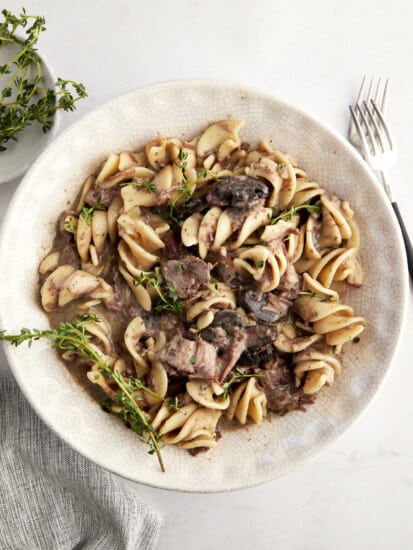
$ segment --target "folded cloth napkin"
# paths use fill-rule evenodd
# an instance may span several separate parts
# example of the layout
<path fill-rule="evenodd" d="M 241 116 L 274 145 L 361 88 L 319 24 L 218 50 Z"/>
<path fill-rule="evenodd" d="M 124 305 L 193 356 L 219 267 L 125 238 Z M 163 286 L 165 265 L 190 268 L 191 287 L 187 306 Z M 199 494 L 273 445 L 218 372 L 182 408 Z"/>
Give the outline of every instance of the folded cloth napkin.
<path fill-rule="evenodd" d="M 139 498 L 135 491 L 127 486 L 121 479 L 89 462 L 66 445 L 46 427 L 31 408 L 11 377 L 0 376 L 0 550 L 149 550 L 155 548 L 162 524 L 162 517 Z"/>

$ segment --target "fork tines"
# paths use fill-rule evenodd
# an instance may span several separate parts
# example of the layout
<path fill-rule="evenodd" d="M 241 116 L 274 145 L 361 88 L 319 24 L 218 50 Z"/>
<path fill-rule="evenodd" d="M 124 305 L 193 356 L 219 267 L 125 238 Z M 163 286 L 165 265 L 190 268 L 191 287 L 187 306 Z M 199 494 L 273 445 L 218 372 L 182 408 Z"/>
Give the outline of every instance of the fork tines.
<path fill-rule="evenodd" d="M 361 110 L 361 104 L 363 97 L 367 105 L 372 99 L 376 103 L 383 114 L 385 113 L 387 96 L 387 92 L 389 79 L 387 78 L 382 80 L 379 76 L 376 82 L 374 77 L 371 78 L 369 84 L 367 84 L 367 78 L 368 77 L 364 76 L 357 98 L 356 104 Z M 381 102 L 379 101 L 381 96 Z"/>
<path fill-rule="evenodd" d="M 386 104 L 388 84 L 388 78 L 384 82 L 379 78 L 375 84 L 373 77 L 368 86 L 366 77 L 364 77 L 355 105 L 350 107 L 352 127 L 350 129 L 350 138 L 353 143 L 357 143 L 361 147 L 363 155 L 370 164 L 375 164 L 371 157 L 378 157 L 378 155 L 389 154 L 395 151 L 395 144 L 383 114 Z"/>

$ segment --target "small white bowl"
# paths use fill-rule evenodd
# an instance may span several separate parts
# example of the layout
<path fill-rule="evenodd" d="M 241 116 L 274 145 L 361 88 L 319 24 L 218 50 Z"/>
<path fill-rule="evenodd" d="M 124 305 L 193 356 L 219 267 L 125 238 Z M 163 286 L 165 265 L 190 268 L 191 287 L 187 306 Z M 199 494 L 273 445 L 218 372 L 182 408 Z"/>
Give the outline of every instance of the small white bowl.
<path fill-rule="evenodd" d="M 57 109 L 54 114 L 54 119 L 53 126 L 48 132 L 44 133 L 40 124 L 36 122 L 25 128 L 16 135 L 17 141 L 9 140 L 6 145 L 7 149 L 0 152 L 0 184 L 5 183 L 20 178 L 29 168 L 32 163 L 46 146 L 56 135 L 58 130 L 60 119 L 60 113 Z M 49 63 L 45 57 L 39 55 L 42 65 L 44 84 L 46 89 L 55 88 L 56 77 Z M 18 50 L 18 46 L 13 43 L 6 46 L 0 50 L 0 65 L 6 64 Z M 34 70 L 32 66 L 30 76 L 33 76 Z M 6 74 L 2 80 L 6 81 Z"/>
<path fill-rule="evenodd" d="M 117 98 L 87 114 L 62 133 L 41 155 L 26 175 L 14 196 L 0 234 L 0 327 L 14 333 L 22 327 L 37 328 L 48 327 L 47 319 L 39 304 L 38 264 L 52 245 L 57 217 L 74 199 L 83 181 L 112 152 L 138 149 L 157 134 L 190 138 L 212 121 L 232 116 L 247 121 L 241 132 L 243 141 L 255 144 L 261 139 L 272 140 L 275 147 L 292 155 L 313 179 L 332 192 L 349 200 L 360 228 L 362 242 L 360 252 L 366 280 L 360 289 L 349 288 L 345 301 L 367 319 L 367 327 L 359 342 L 346 344 L 343 358 L 344 368 L 331 387 L 321 391 L 316 402 L 305 412 L 295 411 L 262 424 L 224 433 L 217 448 L 194 457 L 173 445 L 162 449 L 167 473 L 162 473 L 155 458 L 148 455 L 146 446 L 116 418 L 103 412 L 74 379 L 47 342 L 41 340 L 31 347 L 5 348 L 13 373 L 27 398 L 44 421 L 64 440 L 87 458 L 108 469 L 132 480 L 167 489 L 207 492 L 244 488 L 274 479 L 317 453 L 341 434 L 356 420 L 378 391 L 393 360 L 406 312 L 408 281 L 403 242 L 391 206 L 373 174 L 355 150 L 341 137 L 322 123 L 286 102 L 251 88 L 219 81 L 174 81 L 142 88 Z"/>

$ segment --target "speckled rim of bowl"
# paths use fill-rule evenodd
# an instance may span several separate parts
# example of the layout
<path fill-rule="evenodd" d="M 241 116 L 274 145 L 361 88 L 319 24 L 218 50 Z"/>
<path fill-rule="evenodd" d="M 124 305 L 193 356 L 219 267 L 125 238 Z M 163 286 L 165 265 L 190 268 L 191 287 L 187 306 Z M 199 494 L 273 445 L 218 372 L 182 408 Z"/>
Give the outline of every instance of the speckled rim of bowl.
<path fill-rule="evenodd" d="M 0 184 L 7 183 L 22 177 L 28 170 L 35 160 L 36 156 L 25 159 L 19 167 L 12 171 L 0 173 Z M 49 131 L 45 133 L 43 139 L 44 143 L 39 154 L 43 151 L 52 140 L 57 136 L 62 116 L 59 109 L 57 109 L 54 114 L 53 119 L 53 124 Z M 44 78 L 49 79 L 55 89 L 57 89 L 55 85 L 57 80 L 56 75 L 47 57 L 42 53 L 36 52 L 41 61 L 44 71 Z M 0 153 L 0 155 L 7 155 L 7 150 Z M 24 134 L 25 130 L 24 128 L 20 135 Z"/>
<path fill-rule="evenodd" d="M 198 488 L 181 487 L 175 483 L 164 484 L 137 478 L 125 474 L 107 463 L 103 457 L 98 458 L 91 453 L 86 452 L 69 436 L 56 430 L 51 419 L 44 416 L 43 411 L 36 406 L 31 398 L 30 388 L 26 387 L 25 382 L 19 372 L 11 346 L 4 346 L 5 352 L 10 364 L 11 369 L 20 387 L 32 406 L 45 423 L 61 438 L 73 448 L 88 459 L 104 468 L 133 481 L 159 488 L 189 492 L 208 493 L 243 489 L 261 484 L 273 480 L 315 456 L 339 437 L 353 424 L 373 401 L 386 378 L 393 363 L 398 349 L 407 313 L 407 302 L 408 284 L 407 265 L 402 265 L 401 273 L 402 304 L 399 304 L 397 334 L 384 373 L 377 383 L 373 392 L 369 393 L 362 407 L 358 409 L 356 415 L 352 415 L 348 423 L 336 433 L 330 435 L 327 440 L 312 448 L 291 464 L 278 471 L 276 475 L 272 474 L 258 481 L 249 479 L 224 488 L 214 486 Z M 380 194 L 388 217 L 395 229 L 396 247 L 398 251 L 405 251 L 399 227 L 384 192 L 373 173 L 359 155 L 342 136 L 312 115 L 305 112 L 286 101 L 271 94 L 255 88 L 225 81 L 197 80 L 178 80 L 152 84 L 129 92 L 111 100 L 97 107 L 67 128 L 62 134 L 62 136 L 74 129 L 80 121 L 87 122 L 88 118 L 94 116 L 99 109 L 115 106 L 118 99 L 133 95 L 138 92 L 154 94 L 163 87 L 182 85 L 186 88 L 208 86 L 248 92 L 268 101 L 274 101 L 286 108 L 291 109 L 325 132 L 338 141 Z M 14 205 L 25 192 L 25 187 L 29 185 L 31 175 L 27 173 L 13 198 L 0 230 L 0 257 L 2 254 L 2 243 L 9 221 L 13 214 Z M 35 162 L 36 166 L 42 162 L 42 157 L 48 153 L 44 151 Z M 0 320 L 5 318 L 4 313 L 0 312 Z"/>

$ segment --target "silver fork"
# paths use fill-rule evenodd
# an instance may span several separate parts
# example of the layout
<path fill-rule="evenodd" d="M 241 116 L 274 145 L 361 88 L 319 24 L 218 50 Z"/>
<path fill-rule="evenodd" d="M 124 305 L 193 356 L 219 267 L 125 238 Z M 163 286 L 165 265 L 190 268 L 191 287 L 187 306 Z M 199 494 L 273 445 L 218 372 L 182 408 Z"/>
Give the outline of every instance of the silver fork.
<path fill-rule="evenodd" d="M 394 210 L 400 226 L 405 246 L 410 277 L 413 283 L 413 248 L 397 203 L 393 198 L 391 189 L 387 175 L 388 168 L 396 162 L 398 154 L 395 140 L 385 118 L 384 113 L 387 98 L 388 84 L 388 78 L 382 83 L 380 78 L 376 84 L 372 78 L 368 85 L 366 77 L 364 77 L 355 105 L 349 106 L 351 115 L 349 131 L 349 138 L 352 144 L 359 148 L 364 158 L 373 170 L 378 172 L 386 193 Z"/>

